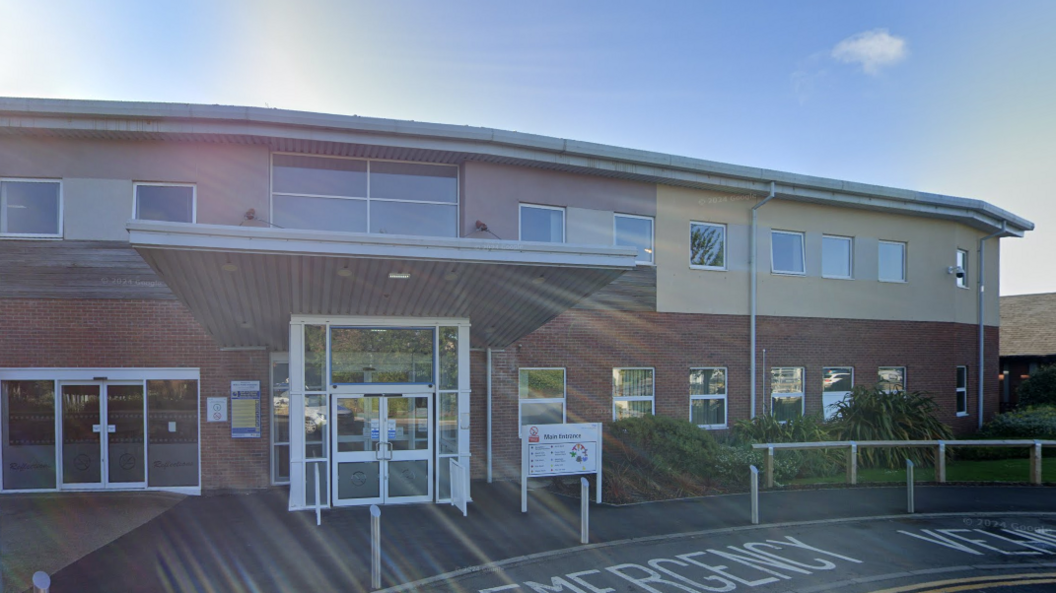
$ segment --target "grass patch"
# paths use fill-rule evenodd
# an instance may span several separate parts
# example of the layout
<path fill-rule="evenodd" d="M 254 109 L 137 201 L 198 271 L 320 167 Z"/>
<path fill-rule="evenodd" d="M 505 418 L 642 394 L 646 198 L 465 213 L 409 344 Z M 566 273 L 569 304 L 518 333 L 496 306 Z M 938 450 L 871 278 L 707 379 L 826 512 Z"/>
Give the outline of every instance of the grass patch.
<path fill-rule="evenodd" d="M 1025 459 L 1011 459 L 974 461 L 960 460 L 947 463 L 947 482 L 1029 482 L 1029 460 Z M 894 470 L 879 468 L 863 469 L 858 470 L 858 483 L 905 483 L 905 468 Z M 841 484 L 846 482 L 846 476 L 842 473 L 838 475 L 791 480 L 790 485 Z M 1042 463 L 1043 483 L 1056 484 L 1056 458 L 1043 458 Z M 919 482 L 935 482 L 935 469 L 918 467 L 915 471 L 915 480 Z"/>

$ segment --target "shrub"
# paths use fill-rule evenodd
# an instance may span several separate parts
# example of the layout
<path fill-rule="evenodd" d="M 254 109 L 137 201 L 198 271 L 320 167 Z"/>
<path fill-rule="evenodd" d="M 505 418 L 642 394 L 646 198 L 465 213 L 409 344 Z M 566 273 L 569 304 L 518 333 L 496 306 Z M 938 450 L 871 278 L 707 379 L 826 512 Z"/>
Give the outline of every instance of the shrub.
<path fill-rule="evenodd" d="M 743 445 L 759 443 L 811 442 L 833 440 L 832 426 L 825 423 L 821 415 L 803 416 L 782 422 L 767 413 L 750 420 L 742 420 L 735 423 L 733 431 L 734 442 Z M 775 481 L 782 481 L 782 475 L 787 474 L 784 479 L 814 477 L 831 475 L 840 469 L 843 459 L 841 453 L 836 450 L 805 450 L 801 451 L 785 451 L 775 454 Z"/>
<path fill-rule="evenodd" d="M 996 416 L 984 426 L 979 434 L 980 438 L 1005 439 L 1056 439 L 1056 404 L 1051 405 L 1022 408 Z"/>
<path fill-rule="evenodd" d="M 1035 372 L 1017 388 L 1018 401 L 1021 406 L 1056 406 L 1056 364 L 1043 367 Z"/>
<path fill-rule="evenodd" d="M 930 395 L 923 392 L 886 392 L 877 387 L 868 388 L 859 386 L 854 388 L 845 400 L 836 403 L 833 421 L 838 440 L 932 440 L 952 438 L 952 430 L 934 415 L 937 407 Z M 911 459 L 918 465 L 927 466 L 933 464 L 933 454 L 929 449 L 908 447 L 890 448 L 869 448 L 858 449 L 863 467 L 884 467 L 892 469 L 904 467 L 906 458 Z"/>
<path fill-rule="evenodd" d="M 760 472 L 764 471 L 764 456 L 762 452 L 753 450 L 746 444 L 732 444 L 730 445 L 719 445 L 717 449 L 712 470 L 712 477 L 726 490 L 739 491 L 747 490 L 750 485 L 750 466 L 755 465 Z M 798 476 L 800 469 L 800 460 L 784 452 L 775 456 L 775 465 L 774 472 L 775 482 L 783 482 L 791 480 Z"/>

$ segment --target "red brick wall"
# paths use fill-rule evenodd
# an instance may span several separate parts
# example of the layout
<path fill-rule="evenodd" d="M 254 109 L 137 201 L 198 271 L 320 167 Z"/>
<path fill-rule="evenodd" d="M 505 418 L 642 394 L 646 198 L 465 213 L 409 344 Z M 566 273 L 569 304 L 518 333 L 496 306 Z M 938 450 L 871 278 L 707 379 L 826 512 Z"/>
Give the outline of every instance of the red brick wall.
<path fill-rule="evenodd" d="M 613 367 L 655 367 L 656 413 L 689 419 L 689 367 L 727 366 L 729 422 L 750 416 L 749 355 L 749 318 L 739 316 L 573 310 L 565 313 L 501 352 L 493 352 L 493 422 L 494 476 L 506 480 L 519 475 L 517 372 L 518 367 L 565 367 L 567 380 L 567 422 L 604 422 L 612 419 L 611 386 Z M 942 409 L 941 418 L 961 434 L 971 433 L 977 425 L 977 326 L 953 323 L 762 317 L 758 319 L 758 412 L 768 401 L 769 390 L 764 387 L 762 349 L 766 349 L 766 366 L 801 366 L 806 368 L 806 406 L 808 414 L 822 410 L 822 366 L 854 366 L 856 385 L 875 384 L 878 366 L 907 366 L 907 388 L 932 392 Z M 472 362 L 473 412 L 472 450 L 475 476 L 480 477 L 486 462 L 486 410 L 484 353 L 474 353 Z M 996 413 L 998 402 L 998 328 L 986 327 L 986 417 Z M 955 366 L 968 365 L 969 417 L 955 417 Z"/>
<path fill-rule="evenodd" d="M 267 352 L 222 352 L 183 306 L 175 301 L 142 300 L 25 300 L 0 299 L 0 367 L 196 367 L 200 369 L 202 485 L 204 489 L 231 488 L 260 488 L 269 485 L 269 417 L 267 405 L 269 394 L 269 357 Z M 228 397 L 232 380 L 260 381 L 262 388 L 262 437 L 258 439 L 231 439 L 229 423 L 208 423 L 204 421 L 206 397 Z"/>

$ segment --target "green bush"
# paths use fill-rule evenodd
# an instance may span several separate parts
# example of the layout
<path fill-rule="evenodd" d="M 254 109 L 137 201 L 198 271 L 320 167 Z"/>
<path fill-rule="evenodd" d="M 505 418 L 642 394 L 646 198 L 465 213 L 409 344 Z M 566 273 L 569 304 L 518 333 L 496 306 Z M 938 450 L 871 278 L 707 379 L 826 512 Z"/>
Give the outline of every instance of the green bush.
<path fill-rule="evenodd" d="M 996 416 L 982 428 L 979 434 L 980 438 L 997 439 L 1056 439 L 1056 404 L 1050 405 L 1021 408 Z"/>
<path fill-rule="evenodd" d="M 1056 406 L 1056 364 L 1043 367 L 1035 372 L 1017 388 L 1018 403 L 1022 406 Z"/>
<path fill-rule="evenodd" d="M 711 475 L 723 489 L 730 491 L 744 491 L 750 487 L 750 466 L 755 465 L 760 472 L 764 472 L 764 456 L 762 452 L 751 449 L 747 444 L 718 445 L 713 465 Z M 796 478 L 800 471 L 800 459 L 785 452 L 775 456 L 775 466 L 774 470 L 775 482 L 780 483 L 789 481 Z M 763 476 L 760 476 L 762 485 Z"/>
<path fill-rule="evenodd" d="M 871 440 L 925 440 L 952 439 L 952 430 L 935 416 L 937 406 L 929 394 L 922 392 L 886 392 L 877 387 L 868 388 L 859 386 L 854 388 L 845 400 L 836 403 L 833 425 L 838 440 L 866 441 Z M 933 465 L 933 453 L 929 449 L 913 447 L 859 448 L 860 459 L 863 467 L 882 467 L 893 469 L 904 467 L 907 458 L 922 466 Z"/>
<path fill-rule="evenodd" d="M 820 415 L 802 416 L 783 422 L 779 421 L 775 416 L 768 414 L 761 414 L 750 420 L 740 420 L 735 423 L 733 429 L 733 438 L 736 443 L 776 443 L 821 441 L 832 440 L 832 426 L 825 424 Z"/>

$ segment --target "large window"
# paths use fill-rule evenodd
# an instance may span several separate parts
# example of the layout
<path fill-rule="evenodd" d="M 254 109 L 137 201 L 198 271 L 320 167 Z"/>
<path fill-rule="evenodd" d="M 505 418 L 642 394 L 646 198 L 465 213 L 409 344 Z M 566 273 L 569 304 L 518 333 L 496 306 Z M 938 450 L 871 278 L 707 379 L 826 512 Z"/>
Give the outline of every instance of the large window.
<path fill-rule="evenodd" d="M 956 277 L 956 285 L 961 288 L 968 288 L 968 251 L 964 250 L 958 249 L 956 253 L 956 266 L 960 268 L 960 271 Z"/>
<path fill-rule="evenodd" d="M 135 193 L 135 211 L 134 215 L 135 219 L 147 220 L 191 223 L 195 222 L 196 210 L 195 186 L 186 184 L 154 184 L 138 183 L 134 185 Z"/>
<path fill-rule="evenodd" d="M 150 462 L 147 484 L 152 487 L 161 486 L 170 487 L 198 485 L 198 449 L 199 403 L 198 380 L 147 380 L 147 400 L 148 458 Z"/>
<path fill-rule="evenodd" d="M 901 242 L 880 241 L 878 255 L 878 276 L 880 281 L 887 282 L 906 282 L 906 244 Z"/>
<path fill-rule="evenodd" d="M 0 236 L 41 237 L 62 237 L 62 203 L 60 182 L 51 180 L 7 179 L 0 179 Z"/>
<path fill-rule="evenodd" d="M 613 373 L 613 414 L 614 420 L 633 417 L 641 417 L 654 414 L 654 368 L 614 368 Z"/>
<path fill-rule="evenodd" d="M 878 387 L 885 392 L 905 391 L 906 387 L 906 367 L 879 367 L 878 372 Z"/>
<path fill-rule="evenodd" d="M 271 430 L 272 450 L 272 483 L 277 484 L 285 484 L 289 482 L 290 429 L 289 418 L 289 364 L 287 355 L 273 355 L 271 366 L 271 383 L 272 405 Z"/>
<path fill-rule="evenodd" d="M 272 177 L 272 223 L 278 227 L 349 232 L 457 237 L 458 233 L 458 167 L 402 162 L 376 161 L 283 154 L 273 156 Z"/>
<path fill-rule="evenodd" d="M 773 367 L 771 373 L 772 413 L 777 420 L 784 422 L 802 416 L 805 410 L 804 374 L 805 369 L 801 367 Z"/>
<path fill-rule="evenodd" d="M 634 247 L 638 250 L 637 263 L 646 264 L 654 264 L 654 242 L 653 219 L 648 217 L 617 214 L 614 217 L 614 245 L 619 246 L 627 246 Z"/>
<path fill-rule="evenodd" d="M 719 368 L 707 367 L 690 369 L 690 418 L 692 422 L 702 428 L 726 428 L 727 424 L 726 410 L 727 406 L 727 368 Z"/>
<path fill-rule="evenodd" d="M 968 367 L 964 366 L 958 366 L 956 369 L 956 414 L 959 416 L 968 416 L 967 384 Z"/>
<path fill-rule="evenodd" d="M 823 236 L 822 245 L 822 275 L 827 278 L 844 279 L 851 279 L 853 275 L 853 241 L 851 237 Z"/>
<path fill-rule="evenodd" d="M 539 424 L 559 424 L 565 422 L 566 402 L 566 377 L 564 368 L 521 368 L 518 372 L 519 416 L 519 426 Z"/>
<path fill-rule="evenodd" d="M 0 410 L 4 431 L 2 438 L 3 472 L 3 487 L 7 490 L 36 489 L 48 489 L 56 487 L 55 383 L 51 380 L 33 380 L 11 381 L 0 381 Z"/>
<path fill-rule="evenodd" d="M 844 401 L 849 395 L 854 385 L 854 367 L 823 367 L 823 387 L 822 385 L 824 416 L 826 420 L 831 419 L 836 411 L 835 404 Z"/>
<path fill-rule="evenodd" d="M 525 204 L 521 204 L 519 209 L 520 223 L 519 237 L 521 241 L 530 241 L 560 243 L 565 243 L 565 210 L 561 208 Z"/>
<path fill-rule="evenodd" d="M 434 384 L 434 334 L 431 328 L 376 328 L 332 327 L 330 340 L 331 360 L 331 384 L 365 384 L 391 383 Z"/>
<path fill-rule="evenodd" d="M 721 224 L 698 222 L 690 222 L 690 267 L 694 269 L 715 270 L 726 270 L 725 258 L 726 246 L 726 226 Z"/>
<path fill-rule="evenodd" d="M 773 273 L 782 274 L 803 275 L 805 271 L 804 248 L 804 233 L 774 230 L 771 234 L 771 260 Z"/>

